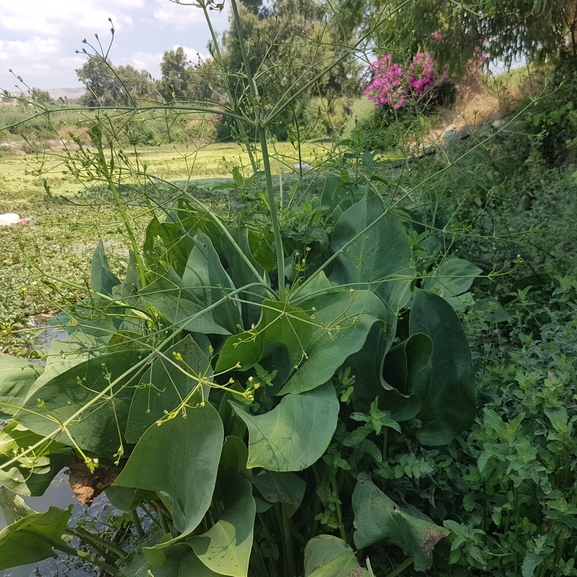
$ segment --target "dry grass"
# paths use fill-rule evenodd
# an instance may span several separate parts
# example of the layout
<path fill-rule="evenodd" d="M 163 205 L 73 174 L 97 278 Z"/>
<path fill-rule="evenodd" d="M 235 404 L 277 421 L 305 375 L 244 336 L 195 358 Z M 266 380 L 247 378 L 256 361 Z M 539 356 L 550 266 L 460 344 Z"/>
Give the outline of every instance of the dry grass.
<path fill-rule="evenodd" d="M 545 86 L 546 70 L 531 70 L 525 67 L 503 73 L 495 77 L 488 77 L 471 75 L 467 77 L 457 85 L 457 98 L 455 104 L 450 108 L 444 110 L 439 117 L 439 122 L 429 134 L 426 140 L 428 144 L 440 143 L 444 142 L 444 136 L 447 131 L 456 130 L 461 134 L 475 132 L 480 126 L 494 123 L 515 109 L 520 100 L 533 97 L 541 93 Z"/>

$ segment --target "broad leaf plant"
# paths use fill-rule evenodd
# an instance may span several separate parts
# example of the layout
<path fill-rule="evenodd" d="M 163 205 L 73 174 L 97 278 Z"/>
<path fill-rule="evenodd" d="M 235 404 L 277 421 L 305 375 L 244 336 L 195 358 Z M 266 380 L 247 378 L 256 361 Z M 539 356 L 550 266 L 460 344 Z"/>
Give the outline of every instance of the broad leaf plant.
<path fill-rule="evenodd" d="M 361 565 L 359 551 L 370 558 L 373 543 L 403 551 L 406 560 L 399 567 L 429 568 L 435 545 L 448 533 L 419 512 L 389 499 L 381 475 L 394 434 L 431 447 L 448 443 L 472 424 L 475 414 L 475 387 L 468 342 L 453 307 L 480 271 L 464 260 L 451 259 L 425 279 L 416 269 L 407 223 L 392 203 L 385 203 L 370 180 L 352 188 L 339 176 L 327 177 L 319 204 L 329 232 L 327 245 L 312 244 L 299 254 L 292 252 L 279 220 L 285 208 L 274 195 L 266 129 L 289 101 L 267 108 L 261 106 L 258 81 L 245 66 L 246 97 L 217 109 L 240 125 L 239 134 L 256 133 L 258 146 L 250 144 L 253 157 L 260 154 L 271 234 L 233 219 L 225 220 L 190 193 L 183 192 L 168 209 L 151 219 L 141 243 L 124 211 L 119 186 L 128 173 L 157 183 L 141 164 L 135 167 L 117 147 L 104 122 L 96 122 L 89 131 L 91 146 L 83 144 L 67 160 L 71 173 L 107 184 L 125 221 L 131 246 L 129 263 L 122 279 L 111 270 L 102 242 L 97 246 L 92 261 L 89 297 L 61 312 L 58 319 L 69 335 L 52 343 L 44 368 L 4 354 L 0 360 L 0 416 L 6 423 L 0 434 L 0 501 L 11 522 L 0 534 L 0 569 L 39 561 L 61 551 L 75 554 L 113 575 L 169 577 L 227 576 L 244 577 L 371 575 L 373 569 Z M 64 466 L 89 493 L 86 503 L 103 490 L 114 507 L 131 515 L 136 538 L 129 550 L 69 524 L 71 512 L 52 507 L 44 514 L 27 510 L 16 495 L 41 495 Z M 92 554 L 71 547 L 71 536 L 90 545 Z M 316 82 L 335 63 L 325 63 L 309 84 Z M 218 6 L 198 0 L 205 13 Z M 236 1 L 231 0 L 233 18 L 240 21 Z M 239 34 L 240 53 L 246 58 L 245 44 Z M 244 180 L 236 170 L 235 184 Z"/>

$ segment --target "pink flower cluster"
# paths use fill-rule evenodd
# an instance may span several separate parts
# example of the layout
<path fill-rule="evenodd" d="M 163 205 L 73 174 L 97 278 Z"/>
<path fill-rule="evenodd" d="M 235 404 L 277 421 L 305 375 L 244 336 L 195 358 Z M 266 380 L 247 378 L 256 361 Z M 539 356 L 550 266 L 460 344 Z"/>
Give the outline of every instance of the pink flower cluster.
<path fill-rule="evenodd" d="M 437 63 L 433 60 L 428 52 L 423 53 L 419 52 L 413 58 L 406 68 L 392 61 L 392 54 L 388 54 L 372 63 L 373 80 L 364 90 L 364 94 L 378 106 L 389 106 L 396 110 L 401 109 L 412 101 L 418 105 L 422 105 L 438 97 L 437 89 L 449 81 L 446 65 L 443 71 L 439 71 Z"/>
<path fill-rule="evenodd" d="M 407 90 L 408 87 L 405 76 L 405 72 L 400 65 L 392 62 L 392 54 L 387 54 L 380 59 L 372 63 L 373 79 L 371 83 L 365 88 L 364 93 L 368 98 L 374 101 L 377 106 L 385 105 L 393 107 L 395 109 L 399 109 L 406 105 L 409 101 Z"/>
<path fill-rule="evenodd" d="M 487 56 L 483 53 L 481 47 L 477 46 L 474 51 L 473 59 L 470 62 L 468 67 L 470 71 L 474 75 L 482 71 L 484 64 L 487 60 Z"/>

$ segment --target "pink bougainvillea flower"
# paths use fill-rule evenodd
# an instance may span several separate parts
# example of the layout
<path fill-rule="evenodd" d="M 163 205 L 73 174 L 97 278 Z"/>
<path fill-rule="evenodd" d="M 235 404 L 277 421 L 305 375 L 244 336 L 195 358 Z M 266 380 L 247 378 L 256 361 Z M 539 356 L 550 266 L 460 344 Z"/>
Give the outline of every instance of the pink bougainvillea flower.
<path fill-rule="evenodd" d="M 373 79 L 364 90 L 364 94 L 375 103 L 376 107 L 389 106 L 397 111 L 412 102 L 422 105 L 439 97 L 438 88 L 449 81 L 447 65 L 440 72 L 437 63 L 433 60 L 428 52 L 418 52 L 405 68 L 394 62 L 392 54 L 388 54 L 371 64 Z"/>

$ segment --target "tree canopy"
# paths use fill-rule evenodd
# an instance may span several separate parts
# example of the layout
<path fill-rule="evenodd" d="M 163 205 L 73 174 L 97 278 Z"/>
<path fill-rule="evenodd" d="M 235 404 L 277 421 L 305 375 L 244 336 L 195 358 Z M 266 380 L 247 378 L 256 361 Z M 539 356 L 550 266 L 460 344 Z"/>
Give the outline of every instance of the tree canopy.
<path fill-rule="evenodd" d="M 139 71 L 130 65 L 114 67 L 109 60 L 91 57 L 86 62 L 81 68 L 76 70 L 77 76 L 85 85 L 87 90 L 81 99 L 82 104 L 91 107 L 99 106 L 126 105 L 132 104 L 136 99 L 151 98 L 155 95 L 156 91 L 149 73 L 145 70 Z"/>
<path fill-rule="evenodd" d="M 388 15 L 386 22 L 375 29 L 372 35 L 378 54 L 386 53 L 393 46 L 412 55 L 419 50 L 428 50 L 441 62 L 449 62 L 456 69 L 482 53 L 490 59 L 498 59 L 508 64 L 518 59 L 541 62 L 558 56 L 563 49 L 574 52 L 577 41 L 577 2 L 573 0 L 467 0 L 456 2 L 452 0 L 379 0 L 366 3 L 364 9 L 358 14 L 356 25 L 367 30 L 384 14 Z M 358 0 L 343 0 L 343 7 L 347 7 L 348 3 Z"/>

